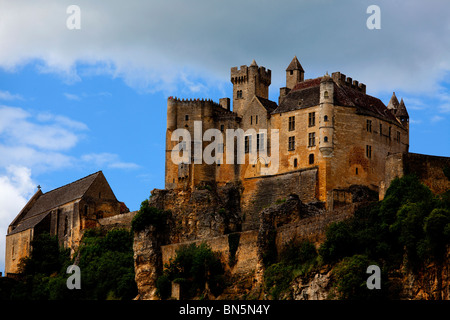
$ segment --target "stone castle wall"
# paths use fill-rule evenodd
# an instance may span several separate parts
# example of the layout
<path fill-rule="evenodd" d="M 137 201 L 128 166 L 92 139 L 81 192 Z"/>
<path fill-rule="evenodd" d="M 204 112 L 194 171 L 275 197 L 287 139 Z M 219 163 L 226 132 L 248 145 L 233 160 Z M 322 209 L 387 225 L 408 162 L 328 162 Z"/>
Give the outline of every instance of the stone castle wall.
<path fill-rule="evenodd" d="M 403 176 L 409 174 L 415 174 L 419 179 L 423 183 L 429 187 L 433 193 L 440 194 L 450 189 L 450 180 L 444 175 L 444 168 L 450 168 L 450 158 L 413 153 L 398 153 L 389 155 L 386 159 L 385 168 L 385 173 L 383 181 L 381 181 L 381 185 L 379 198 L 382 200 L 393 179 L 397 177 L 401 178 Z"/>

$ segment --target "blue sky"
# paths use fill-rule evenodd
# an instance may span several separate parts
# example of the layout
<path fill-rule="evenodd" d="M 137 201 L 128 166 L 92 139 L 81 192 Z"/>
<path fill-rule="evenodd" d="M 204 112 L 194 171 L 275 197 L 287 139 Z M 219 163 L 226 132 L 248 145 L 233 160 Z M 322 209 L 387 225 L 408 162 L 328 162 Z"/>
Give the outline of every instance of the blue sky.
<path fill-rule="evenodd" d="M 450 2 L 442 0 L 425 1 L 408 1 L 407 7 L 400 1 L 303 1 L 205 1 L 197 0 L 131 1 L 11 1 L 0 1 L 0 271 L 4 270 L 4 237 L 7 227 L 39 185 L 46 192 L 102 169 L 119 200 L 124 201 L 131 210 L 136 210 L 152 189 L 164 187 L 164 152 L 166 117 L 166 98 L 171 95 L 184 98 L 210 98 L 216 101 L 223 97 L 231 97 L 230 67 L 251 63 L 252 59 L 272 70 L 272 83 L 269 94 L 271 100 L 278 101 L 279 88 L 284 86 L 285 69 L 293 57 L 297 56 L 306 72 L 305 78 L 314 78 L 329 72 L 339 71 L 366 84 L 368 93 L 377 97 L 387 104 L 394 90 L 399 99 L 403 98 L 410 115 L 410 152 L 450 156 L 450 131 L 448 125 L 450 111 Z M 369 30 L 366 26 L 367 6 L 377 4 L 381 10 L 381 30 Z M 74 4 L 80 7 L 81 30 L 67 29 L 67 6 Z"/>

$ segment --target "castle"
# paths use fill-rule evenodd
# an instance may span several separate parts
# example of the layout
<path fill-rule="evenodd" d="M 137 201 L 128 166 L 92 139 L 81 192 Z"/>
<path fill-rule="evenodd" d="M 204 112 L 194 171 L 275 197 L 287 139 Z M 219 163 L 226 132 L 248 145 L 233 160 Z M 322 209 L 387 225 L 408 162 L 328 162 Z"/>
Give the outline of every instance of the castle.
<path fill-rule="evenodd" d="M 409 146 L 409 116 L 402 98 L 400 103 L 394 93 L 387 107 L 381 100 L 367 94 L 365 85 L 339 72 L 312 79 L 304 79 L 305 71 L 295 56 L 286 69 L 286 87 L 280 88 L 278 103 L 268 99 L 271 80 L 271 71 L 253 61 L 250 66 L 232 67 L 230 78 L 233 85 L 233 110 L 230 109 L 230 98 L 220 99 L 218 104 L 210 100 L 182 100 L 172 97 L 168 99 L 167 113 L 165 189 L 191 189 L 199 186 L 210 185 L 219 186 L 238 181 L 243 185 L 243 205 L 247 204 L 251 217 L 262 207 L 254 204 L 264 204 L 290 193 L 299 194 L 302 201 L 308 202 L 318 200 L 330 208 L 339 200 L 339 191 L 354 185 L 364 185 L 379 193 L 380 185 L 384 180 L 386 159 L 390 154 L 407 153 Z M 221 131 L 243 129 L 244 135 L 245 163 L 226 163 L 221 156 L 216 163 L 210 164 L 196 161 L 172 162 L 172 152 L 178 152 L 180 143 L 172 137 L 176 129 L 187 129 L 192 137 L 197 135 L 197 140 L 191 141 L 192 150 L 199 145 L 204 150 L 209 143 L 198 139 L 211 127 Z M 218 148 L 225 155 L 229 146 L 235 154 L 237 150 L 236 144 L 227 145 L 228 140 L 223 139 Z M 272 132 L 278 132 L 278 148 L 273 148 L 270 142 Z M 271 171 L 271 157 L 278 151 L 278 161 L 276 169 Z M 201 122 L 201 132 L 195 132 L 195 126 L 195 122 Z M 256 147 L 258 157 L 251 157 L 250 149 Z M 255 194 L 267 189 L 262 197 Z"/>

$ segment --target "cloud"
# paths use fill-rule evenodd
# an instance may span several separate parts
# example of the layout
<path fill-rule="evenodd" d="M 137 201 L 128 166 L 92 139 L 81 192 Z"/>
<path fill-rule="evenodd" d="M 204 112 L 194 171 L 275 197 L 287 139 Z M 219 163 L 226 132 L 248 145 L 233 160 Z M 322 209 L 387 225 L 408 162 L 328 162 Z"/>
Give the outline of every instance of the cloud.
<path fill-rule="evenodd" d="M 438 115 L 434 115 L 431 119 L 431 122 L 438 122 L 444 120 L 444 117 Z"/>
<path fill-rule="evenodd" d="M 63 93 L 64 96 L 69 100 L 73 100 L 77 101 L 81 100 L 81 96 L 80 98 L 78 95 L 67 93 Z"/>
<path fill-rule="evenodd" d="M 81 157 L 82 161 L 98 167 L 105 167 L 115 169 L 134 169 L 139 168 L 139 165 L 130 162 L 126 162 L 120 161 L 118 154 L 108 153 L 92 153 L 90 154 L 86 154 Z"/>
<path fill-rule="evenodd" d="M 72 148 L 77 144 L 79 137 L 72 131 L 68 130 L 66 126 L 69 125 L 72 129 L 75 127 L 85 130 L 87 127 L 78 122 L 73 121 L 63 116 L 55 116 L 48 114 L 41 114 L 36 116 L 37 120 L 46 123 L 38 123 L 31 120 L 32 115 L 28 112 L 21 108 L 5 106 L 0 106 L 0 134 L 2 134 L 2 139 L 0 143 L 13 147 L 19 146 L 36 148 L 36 149 L 53 151 L 58 150 L 66 150 Z"/>
<path fill-rule="evenodd" d="M 24 99 L 21 95 L 17 94 L 12 94 L 8 91 L 1 91 L 0 89 L 0 100 L 5 100 L 9 101 L 16 100 L 24 100 Z"/>
<path fill-rule="evenodd" d="M 4 241 L 8 226 L 13 220 L 23 207 L 36 189 L 36 185 L 31 178 L 31 170 L 23 166 L 15 166 L 11 165 L 6 167 L 6 170 L 0 174 L 0 238 L 0 272 L 3 272 L 4 268 L 5 250 L 5 246 Z"/>
<path fill-rule="evenodd" d="M 369 93 L 380 91 L 432 92 L 450 69 L 450 21 L 447 17 L 450 5 L 447 0 L 434 0 L 427 2 L 412 0 L 406 6 L 390 1 L 379 1 L 381 12 L 381 30 L 368 30 L 366 26 L 368 1 L 351 0 L 338 3 L 328 0 L 314 2 L 293 0 L 280 1 L 210 1 L 204 0 L 132 1 L 124 8 L 123 1 L 113 0 L 106 2 L 80 0 L 76 2 L 81 10 L 81 30 L 69 30 L 66 25 L 68 1 L 6 1 L 0 14 L 0 38 L 4 44 L 0 53 L 0 67 L 11 71 L 31 61 L 37 61 L 39 72 L 59 74 L 66 82 L 78 82 L 86 74 L 101 74 L 123 79 L 128 85 L 143 91 L 163 91 L 176 92 L 183 83 L 183 72 L 196 73 L 203 81 L 189 80 L 187 84 L 193 94 L 203 91 L 202 83 L 227 82 L 230 67 L 250 63 L 254 57 L 259 64 L 272 69 L 272 83 L 278 87 L 283 86 L 284 70 L 294 55 L 298 56 L 306 72 L 306 77 L 317 77 L 327 72 L 340 71 L 366 84 Z"/>

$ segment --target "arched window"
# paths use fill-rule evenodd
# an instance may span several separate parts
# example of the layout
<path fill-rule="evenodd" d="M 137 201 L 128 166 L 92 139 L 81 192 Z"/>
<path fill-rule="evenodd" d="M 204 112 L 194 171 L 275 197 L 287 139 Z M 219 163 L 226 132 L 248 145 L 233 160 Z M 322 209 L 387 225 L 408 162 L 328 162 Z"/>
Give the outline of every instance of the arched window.
<path fill-rule="evenodd" d="M 309 157 L 309 164 L 314 164 L 314 154 L 310 154 Z"/>
<path fill-rule="evenodd" d="M 328 91 L 325 91 L 324 94 L 324 98 L 328 98 L 329 96 Z"/>
<path fill-rule="evenodd" d="M 324 122 L 327 122 L 328 121 L 328 117 L 326 114 L 324 117 Z"/>
<path fill-rule="evenodd" d="M 324 142 L 328 142 L 328 137 L 326 135 L 324 138 Z"/>

